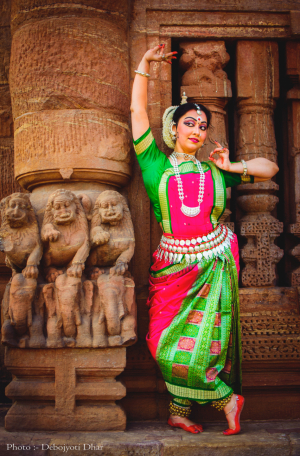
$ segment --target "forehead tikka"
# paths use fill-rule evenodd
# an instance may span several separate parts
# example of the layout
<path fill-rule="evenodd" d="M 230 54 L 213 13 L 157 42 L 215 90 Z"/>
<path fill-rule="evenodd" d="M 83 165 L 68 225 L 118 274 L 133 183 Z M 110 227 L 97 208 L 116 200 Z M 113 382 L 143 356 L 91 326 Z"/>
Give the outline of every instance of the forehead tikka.
<path fill-rule="evenodd" d="M 202 122 L 202 118 L 200 117 L 202 113 L 200 106 L 197 105 L 199 104 L 194 103 L 195 107 L 196 105 L 197 111 L 197 116 L 198 114 L 197 120 L 198 122 Z"/>

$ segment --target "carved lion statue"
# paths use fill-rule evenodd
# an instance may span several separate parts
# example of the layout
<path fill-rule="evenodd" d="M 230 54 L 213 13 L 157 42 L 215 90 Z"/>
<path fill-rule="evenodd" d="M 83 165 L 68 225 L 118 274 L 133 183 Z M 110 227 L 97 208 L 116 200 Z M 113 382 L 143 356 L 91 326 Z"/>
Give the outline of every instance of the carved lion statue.
<path fill-rule="evenodd" d="M 2 333 L 2 343 L 14 346 L 27 346 L 29 338 L 28 332 L 35 330 L 35 325 L 36 315 L 33 315 L 33 305 L 36 291 L 38 272 L 38 268 L 42 255 L 42 248 L 39 235 L 39 230 L 36 217 L 28 195 L 20 193 L 15 193 L 1 200 L 0 207 L 2 223 L 0 231 L 0 244 L 1 250 L 5 252 L 7 265 L 12 268 L 13 276 L 6 288 L 4 298 L 2 304 L 2 316 L 3 320 Z M 41 333 L 37 334 L 41 346 L 44 342 L 44 338 Z"/>
<path fill-rule="evenodd" d="M 128 264 L 132 257 L 134 252 L 135 243 L 133 226 L 129 209 L 125 199 L 121 194 L 116 191 L 108 190 L 101 193 L 97 199 L 93 211 L 90 236 L 91 236 L 92 249 L 89 257 L 87 261 L 87 266 L 91 268 L 91 278 L 95 280 L 102 272 L 99 267 L 111 266 L 110 274 L 123 275 L 128 268 Z"/>
<path fill-rule="evenodd" d="M 48 282 L 54 282 L 57 277 L 66 271 L 68 277 L 81 277 L 89 251 L 89 234 L 87 218 L 84 208 L 78 197 L 69 190 L 59 189 L 50 195 L 45 211 L 41 234 L 44 250 L 43 260 L 45 268 L 45 275 Z M 83 198 L 86 203 L 88 198 L 85 194 Z"/>
<path fill-rule="evenodd" d="M 5 252 L 7 265 L 13 270 L 13 275 L 21 272 L 25 278 L 37 278 L 38 274 L 38 268 L 42 255 L 42 248 L 40 240 L 39 231 L 37 220 L 32 206 L 28 194 L 15 193 L 3 199 L 0 204 L 1 218 L 2 222 L 0 232 L 0 249 Z"/>

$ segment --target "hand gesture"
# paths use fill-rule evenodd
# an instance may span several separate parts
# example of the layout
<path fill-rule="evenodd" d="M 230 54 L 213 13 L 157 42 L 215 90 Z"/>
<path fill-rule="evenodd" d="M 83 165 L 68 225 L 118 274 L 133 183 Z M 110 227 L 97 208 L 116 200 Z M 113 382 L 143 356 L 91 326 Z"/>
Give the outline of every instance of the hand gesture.
<path fill-rule="evenodd" d="M 172 63 L 172 59 L 176 59 L 177 57 L 173 54 L 177 54 L 177 52 L 176 51 L 167 53 L 165 54 L 164 52 L 165 44 L 162 44 L 157 46 L 152 49 L 149 49 L 144 56 L 145 59 L 150 63 L 151 61 L 155 61 L 160 62 L 165 61 L 170 64 Z"/>
<path fill-rule="evenodd" d="M 229 159 L 229 152 L 228 148 L 223 147 L 222 145 L 215 140 L 214 141 L 218 147 L 211 152 L 209 156 L 209 160 L 211 161 L 219 168 L 226 171 L 229 171 L 231 163 Z M 219 156 L 218 158 L 212 157 L 216 154 L 220 155 Z"/>

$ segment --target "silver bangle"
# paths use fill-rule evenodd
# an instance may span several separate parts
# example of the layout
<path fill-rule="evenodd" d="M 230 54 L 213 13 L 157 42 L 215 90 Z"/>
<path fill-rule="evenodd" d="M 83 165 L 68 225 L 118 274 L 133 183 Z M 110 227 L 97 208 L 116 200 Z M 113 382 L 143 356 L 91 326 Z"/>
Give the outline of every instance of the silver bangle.
<path fill-rule="evenodd" d="M 145 77 L 150 77 L 150 74 L 136 70 L 135 69 L 135 73 L 141 75 Z"/>
<path fill-rule="evenodd" d="M 247 167 L 247 165 L 245 160 L 241 159 L 241 162 L 243 166 L 243 174 L 241 175 L 246 176 L 247 174 L 247 170 L 248 172 Z"/>

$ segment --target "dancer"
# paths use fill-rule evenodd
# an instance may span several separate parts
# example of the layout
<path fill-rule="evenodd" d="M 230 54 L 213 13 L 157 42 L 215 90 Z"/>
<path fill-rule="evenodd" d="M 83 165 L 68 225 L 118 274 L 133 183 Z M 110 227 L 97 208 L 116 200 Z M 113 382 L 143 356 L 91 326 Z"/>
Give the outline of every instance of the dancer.
<path fill-rule="evenodd" d="M 147 86 L 151 62 L 166 62 L 171 64 L 176 52 L 165 53 L 163 44 L 147 51 L 139 64 L 133 84 L 131 109 L 134 146 L 142 172 L 144 183 L 156 217 L 163 231 L 162 239 L 153 256 L 153 262 L 150 269 L 150 289 L 148 301 L 150 320 L 147 342 L 150 351 L 161 370 L 171 397 L 169 425 L 194 433 L 202 432 L 202 426 L 189 420 L 192 400 L 202 404 L 208 403 L 225 413 L 228 425 L 225 435 L 237 434 L 240 430 L 240 416 L 245 400 L 240 394 L 241 389 L 241 347 L 239 313 L 238 277 L 239 266 L 237 238 L 226 226 L 218 223 L 226 207 L 226 188 L 240 183 L 265 181 L 273 177 L 279 170 L 276 164 L 264 158 L 257 158 L 232 164 L 229 159 L 229 150 L 216 141 L 217 146 L 211 153 L 208 161 L 200 163 L 194 155 L 204 143 L 211 118 L 210 110 L 200 104 L 186 103 L 166 109 L 163 118 L 163 140 L 174 151 L 169 158 L 159 150 L 149 127 L 147 112 Z"/>

